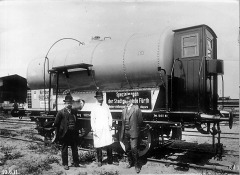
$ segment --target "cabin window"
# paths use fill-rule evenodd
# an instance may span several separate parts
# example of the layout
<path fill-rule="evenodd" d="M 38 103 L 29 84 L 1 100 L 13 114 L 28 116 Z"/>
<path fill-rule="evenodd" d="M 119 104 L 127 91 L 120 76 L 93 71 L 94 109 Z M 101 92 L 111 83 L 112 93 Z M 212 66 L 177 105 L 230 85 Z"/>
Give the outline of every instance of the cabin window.
<path fill-rule="evenodd" d="M 197 33 L 195 34 L 186 35 L 182 36 L 181 42 L 182 40 L 182 58 L 197 56 L 199 56 L 199 48 L 198 35 Z"/>
<path fill-rule="evenodd" d="M 206 47 L 207 45 L 206 51 L 207 49 L 207 58 L 211 58 L 212 59 L 213 57 L 212 53 L 213 55 L 213 41 L 209 38 L 207 38 L 207 43 Z"/>

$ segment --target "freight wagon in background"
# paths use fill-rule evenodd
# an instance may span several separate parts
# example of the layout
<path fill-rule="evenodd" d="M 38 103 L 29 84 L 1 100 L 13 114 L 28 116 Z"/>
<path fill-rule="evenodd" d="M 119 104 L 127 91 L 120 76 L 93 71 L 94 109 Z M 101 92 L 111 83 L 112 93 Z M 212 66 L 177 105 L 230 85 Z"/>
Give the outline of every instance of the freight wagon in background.
<path fill-rule="evenodd" d="M 105 100 L 110 107 L 114 119 L 113 127 L 114 125 L 113 135 L 117 142 L 121 115 L 121 111 L 124 106 L 123 96 L 127 94 L 132 94 L 134 102 L 142 109 L 144 121 L 144 125 L 142 129 L 142 139 L 140 145 L 140 155 L 145 155 L 151 148 L 163 146 L 171 143 L 175 140 L 181 140 L 183 129 L 188 127 L 195 128 L 202 134 L 211 134 L 213 138 L 213 145 L 216 149 L 216 154 L 221 154 L 222 150 L 222 145 L 220 141 L 220 122 L 228 122 L 231 129 L 233 121 L 232 112 L 222 112 L 218 110 L 218 75 L 223 87 L 223 78 L 224 70 L 223 61 L 218 59 L 217 54 L 217 37 L 213 30 L 207 25 L 199 25 L 191 27 L 179 29 L 174 29 L 166 28 L 157 33 L 137 34 L 133 34 L 128 38 L 120 40 L 115 40 L 108 37 L 106 38 L 94 37 L 91 42 L 85 44 L 80 42 L 79 46 L 70 50 L 65 54 L 60 54 L 54 58 L 49 58 L 33 60 L 28 66 L 27 79 L 30 89 L 28 93 L 29 100 L 28 107 L 29 112 L 40 115 L 35 117 L 38 124 L 39 133 L 47 137 L 54 136 L 53 128 L 49 128 L 48 123 L 54 120 L 57 111 L 63 107 L 63 100 L 66 94 L 70 92 L 74 99 L 80 98 L 86 101 L 84 108 L 79 113 L 78 119 L 79 133 L 79 137 L 87 139 L 80 145 L 88 147 L 87 140 L 91 139 L 90 114 L 91 104 L 95 102 L 94 95 L 97 90 L 103 91 Z M 215 136 L 217 136 L 217 144 L 215 144 Z"/>
<path fill-rule="evenodd" d="M 16 75 L 12 75 L 1 77 L 0 78 L 0 112 L 9 113 L 12 111 L 14 102 L 16 102 L 18 105 L 19 110 L 18 110 L 16 115 L 21 114 L 19 115 L 24 115 L 24 104 L 26 103 L 27 95 L 27 91 L 28 89 L 27 84 L 27 80 L 24 78 L 20 76 L 15 74 Z M 13 116 L 15 116 L 14 114 L 12 113 Z"/>

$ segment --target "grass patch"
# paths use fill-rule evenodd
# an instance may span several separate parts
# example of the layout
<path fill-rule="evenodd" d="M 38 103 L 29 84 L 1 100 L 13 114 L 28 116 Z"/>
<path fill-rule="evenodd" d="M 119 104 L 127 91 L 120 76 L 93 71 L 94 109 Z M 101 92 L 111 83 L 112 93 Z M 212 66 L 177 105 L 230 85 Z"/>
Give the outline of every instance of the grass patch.
<path fill-rule="evenodd" d="M 10 114 L 6 114 L 5 112 L 1 111 L 0 112 L 0 120 L 2 120 L 12 117 Z"/>
<path fill-rule="evenodd" d="M 21 163 L 22 170 L 20 172 L 23 174 L 28 174 L 37 175 L 42 174 L 43 171 L 47 171 L 51 169 L 52 167 L 48 164 L 49 160 L 48 159 L 44 159 L 42 160 L 33 160 L 26 162 L 25 161 L 22 165 Z"/>
<path fill-rule="evenodd" d="M 11 153 L 9 153 L 5 154 L 5 158 L 8 160 L 15 159 L 17 159 L 24 156 L 20 153 L 22 152 L 17 151 L 19 152 Z"/>
<path fill-rule="evenodd" d="M 53 145 L 46 146 L 44 145 L 40 145 L 42 146 L 38 147 L 37 152 L 41 154 L 44 154 L 49 153 L 55 155 L 57 155 L 59 151 L 59 148 L 57 146 Z"/>
<path fill-rule="evenodd" d="M 1 146 L 0 151 L 4 153 L 8 153 L 12 152 L 12 150 L 16 149 L 16 146 L 10 146 L 6 145 L 8 146 L 1 145 L 0 148 Z"/>
<path fill-rule="evenodd" d="M 46 145 L 38 143 L 30 143 L 31 144 L 27 145 L 27 148 L 30 150 L 35 150 L 36 153 L 43 154 L 47 154 L 49 153 L 53 155 L 57 155 L 58 154 L 60 149 L 59 146 L 59 145 L 54 144 L 46 146 Z"/>
<path fill-rule="evenodd" d="M 13 134 L 11 131 L 4 129 L 2 130 L 0 130 L 0 135 L 8 137 L 13 137 L 17 136 L 17 134 Z"/>
<path fill-rule="evenodd" d="M 100 171 L 94 171 L 93 174 L 96 175 L 119 175 L 119 172 L 117 171 L 109 171 L 104 170 Z"/>
<path fill-rule="evenodd" d="M 45 159 L 46 163 L 50 164 L 55 163 L 56 163 L 60 165 L 60 160 L 61 162 L 60 158 L 52 155 L 50 155 Z"/>
<path fill-rule="evenodd" d="M 32 133 L 36 130 L 32 129 L 22 129 L 22 132 L 27 133 Z"/>
<path fill-rule="evenodd" d="M 22 127 L 18 125 L 19 126 L 7 126 L 4 128 L 9 129 L 17 129 Z"/>
<path fill-rule="evenodd" d="M 95 160 L 96 156 L 96 152 L 92 150 L 88 151 L 81 151 L 79 154 L 79 158 L 81 162 L 88 161 L 90 161 Z"/>
<path fill-rule="evenodd" d="M 29 135 L 27 135 L 24 137 L 34 141 L 42 141 L 40 142 L 44 141 L 40 138 L 35 136 L 37 134 L 33 133 L 29 133 Z"/>
<path fill-rule="evenodd" d="M 80 172 L 76 175 L 87 175 L 87 172 Z"/>
<path fill-rule="evenodd" d="M 52 154 L 53 154 L 57 155 L 61 149 L 60 145 L 56 144 L 52 144 L 51 143 L 49 152 Z"/>
<path fill-rule="evenodd" d="M 93 173 L 90 174 L 97 175 L 119 175 L 119 172 L 117 171 L 108 171 L 104 170 L 98 171 L 95 170 Z M 89 173 L 85 172 L 80 172 L 76 175 L 86 175 Z"/>
<path fill-rule="evenodd" d="M 27 148 L 30 150 L 37 150 L 39 148 L 39 144 L 35 144 L 31 143 L 32 144 L 27 145 Z"/>
<path fill-rule="evenodd" d="M 2 156 L 0 160 L 1 164 L 6 164 L 4 163 L 8 160 L 17 159 L 21 157 L 22 157 L 24 156 L 20 153 L 22 152 L 13 152 L 13 150 L 17 147 L 9 146 L 1 146 L 0 151 L 2 154 L 3 152 L 3 158 Z"/>
<path fill-rule="evenodd" d="M 17 133 L 21 135 L 21 136 L 25 134 L 28 134 L 27 138 L 28 137 L 34 137 L 34 135 L 33 130 L 23 129 Z"/>
<path fill-rule="evenodd" d="M 58 171 L 57 173 L 56 171 L 54 175 L 65 175 L 66 173 L 62 171 Z"/>

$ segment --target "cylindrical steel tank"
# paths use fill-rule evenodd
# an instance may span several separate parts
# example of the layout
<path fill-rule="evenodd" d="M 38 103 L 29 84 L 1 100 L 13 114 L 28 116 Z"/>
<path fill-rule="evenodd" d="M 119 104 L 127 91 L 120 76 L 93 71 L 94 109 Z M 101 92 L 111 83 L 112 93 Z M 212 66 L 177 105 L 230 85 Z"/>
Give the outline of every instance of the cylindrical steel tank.
<path fill-rule="evenodd" d="M 64 54 L 56 54 L 55 58 L 49 58 L 49 67 L 50 71 L 54 67 L 85 63 L 87 64 L 91 64 L 90 70 L 91 74 L 89 76 L 85 69 L 69 70 L 69 79 L 62 73 L 60 74 L 59 81 L 59 88 L 84 91 L 94 90 L 98 89 L 105 90 L 118 90 L 142 88 L 150 88 L 159 86 L 164 80 L 163 73 L 158 71 L 158 67 L 165 69 L 168 75 L 170 74 L 173 58 L 173 34 L 172 30 L 168 28 L 161 33 L 145 34 L 134 34 L 127 39 L 117 40 L 112 39 L 100 40 L 93 40 L 87 44 L 76 47 Z M 44 78 L 45 80 L 45 88 L 48 88 L 49 81 L 48 66 L 48 60 L 38 59 L 31 62 L 28 67 L 27 78 L 30 89 L 39 89 L 44 88 Z M 56 75 L 52 75 L 52 84 L 56 84 Z M 44 61 L 45 63 L 45 76 L 44 73 Z"/>

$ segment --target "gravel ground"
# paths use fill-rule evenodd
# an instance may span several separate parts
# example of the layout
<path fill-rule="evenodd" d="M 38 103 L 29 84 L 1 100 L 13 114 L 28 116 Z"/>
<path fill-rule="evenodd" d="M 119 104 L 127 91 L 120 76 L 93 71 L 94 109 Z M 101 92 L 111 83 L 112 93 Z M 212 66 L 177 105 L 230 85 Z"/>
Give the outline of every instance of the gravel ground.
<path fill-rule="evenodd" d="M 58 147 L 54 145 L 45 146 L 44 144 L 32 143 L 4 138 L 1 138 L 0 147 L 0 174 L 18 174 L 22 175 L 29 174 L 41 174 L 58 175 L 63 174 L 72 175 L 95 174 L 104 174 L 108 175 L 113 174 L 135 174 L 135 169 L 131 168 L 129 169 L 125 168 L 126 162 L 124 157 L 119 157 L 119 165 L 111 165 L 105 164 L 101 167 L 97 167 L 96 161 L 89 158 L 94 158 L 94 154 L 89 154 L 89 155 L 84 162 L 83 155 L 86 155 L 86 151 L 79 150 L 79 154 L 83 161 L 82 164 L 86 164 L 86 168 L 78 168 L 70 166 L 70 170 L 65 171 L 61 165 L 61 153 Z M 221 141 L 224 147 L 224 156 L 220 161 L 214 158 L 213 154 L 205 153 L 200 153 L 184 151 L 165 152 L 165 149 L 155 150 L 152 155 L 160 156 L 161 160 L 180 161 L 184 163 L 190 163 L 195 165 L 219 167 L 231 170 L 239 171 L 239 121 L 235 121 L 232 129 L 231 130 L 226 126 L 221 126 L 222 133 L 229 133 L 229 136 L 238 138 L 236 139 L 230 139 L 222 138 Z M 226 174 L 222 172 L 216 172 L 209 170 L 205 170 L 190 168 L 186 168 L 176 165 L 159 163 L 148 161 L 144 156 L 141 160 L 142 168 L 140 174 Z M 0 129 L 6 128 L 17 129 L 20 131 L 10 133 L 14 136 L 18 138 L 39 140 L 43 139 L 37 133 L 34 125 L 7 125 L 3 123 L 0 123 Z M 212 138 L 205 137 L 187 136 L 183 135 L 184 144 L 190 147 L 194 145 L 199 148 L 206 149 L 211 146 Z M 14 119 L 18 121 L 18 118 Z M 1 133 L 2 136 L 5 133 Z M 70 150 L 69 153 L 71 155 Z"/>

